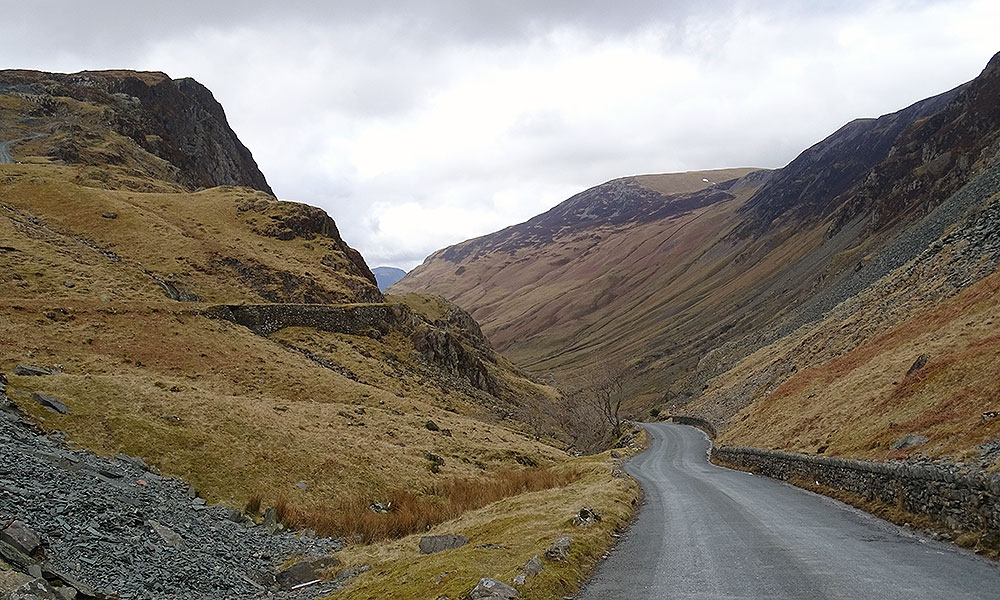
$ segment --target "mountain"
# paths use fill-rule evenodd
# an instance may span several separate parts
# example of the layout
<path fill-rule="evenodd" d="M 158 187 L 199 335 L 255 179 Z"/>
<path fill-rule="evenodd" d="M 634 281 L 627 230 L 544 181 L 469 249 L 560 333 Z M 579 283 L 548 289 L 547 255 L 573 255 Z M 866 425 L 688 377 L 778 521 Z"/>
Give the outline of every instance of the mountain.
<path fill-rule="evenodd" d="M 405 276 L 406 272 L 399 268 L 384 266 L 375 267 L 372 271 L 376 279 L 379 289 L 384 292 L 388 288 L 393 285 Z"/>
<path fill-rule="evenodd" d="M 628 520 L 637 488 L 612 474 L 609 455 L 573 460 L 563 442 L 544 436 L 528 422 L 548 422 L 559 392 L 527 376 L 495 351 L 470 315 L 441 298 L 411 294 L 385 298 L 363 257 L 343 240 L 333 219 L 319 208 L 277 200 L 210 92 L 194 80 L 130 71 L 83 72 L 69 75 L 16 70 L 0 73 L 0 265 L 0 445 L 43 458 L 15 469 L 20 476 L 60 455 L 76 465 L 95 465 L 113 485 L 82 489 L 47 477 L 43 503 L 35 481 L 9 479 L 18 502 L 0 505 L 0 522 L 24 521 L 42 536 L 50 562 L 80 587 L 112 598 L 127 589 L 155 598 L 200 596 L 192 586 L 218 585 L 214 595 L 253 597 L 277 585 L 274 572 L 259 581 L 234 574 L 166 580 L 162 572 L 201 562 L 198 533 L 136 518 L 140 488 L 166 493 L 174 527 L 196 522 L 206 536 L 212 520 L 230 518 L 256 527 L 239 528 L 256 539 L 285 526 L 346 538 L 359 548 L 436 529 L 518 549 L 487 567 L 506 570 L 543 551 L 563 527 L 561 515 L 551 520 L 534 508 L 541 503 L 560 515 L 582 496 L 605 513 L 605 521 L 578 539 L 588 540 L 581 560 L 594 562 L 610 544 L 610 532 Z M 400 574 L 364 583 L 371 597 L 401 597 L 392 587 L 422 564 L 378 549 L 386 558 L 345 557 L 338 581 L 377 569 Z M 310 545 L 277 543 L 267 555 L 256 553 L 250 562 L 278 569 L 291 563 L 281 549 Z M 481 512 L 487 502 L 503 511 L 512 529 L 496 532 Z M 48 517 L 51 506 L 86 507 L 89 521 L 78 523 L 72 507 L 62 525 Z M 165 542 L 174 546 L 169 569 L 147 552 Z M 493 573 L 471 559 L 472 545 L 450 555 L 467 559 L 476 578 Z M 583 574 L 561 581 L 554 571 L 534 586 L 577 585 Z M 469 591 L 458 578 L 433 589 L 458 596 Z M 82 499 L 117 493 L 126 490 L 94 509 Z M 26 564 L 0 544 L 0 554 L 23 571 Z M 91 548 L 86 561 L 69 560 L 73 547 Z M 129 581 L 108 577 L 127 559 Z M 431 594 L 423 583 L 406 588 L 418 597 Z M 519 537 L 518 527 L 529 527 L 543 537 Z M 343 544 L 329 540 L 312 545 L 330 550 Z M 620 443 L 635 450 L 637 433 Z M 234 555 L 212 564 L 241 564 Z M 239 541 L 212 540 L 216 549 Z"/>
<path fill-rule="evenodd" d="M 519 364 L 539 374 L 553 373 L 557 380 L 570 384 L 613 353 L 637 356 L 663 344 L 657 337 L 675 332 L 677 327 L 657 324 L 670 317 L 662 310 L 681 311 L 689 299 L 668 306 L 673 296 L 690 293 L 702 295 L 697 289 L 687 291 L 678 281 L 692 278 L 687 251 L 726 241 L 720 224 L 736 218 L 736 210 L 770 176 L 766 170 L 740 169 L 631 177 L 611 181 L 577 194 L 549 211 L 522 224 L 436 252 L 394 286 L 393 291 L 439 293 L 471 311 L 495 346 Z M 712 257 L 720 266 L 693 273 L 698 278 L 709 277 L 731 259 L 728 255 Z"/>
<path fill-rule="evenodd" d="M 528 222 L 435 252 L 393 289 L 440 294 L 470 311 L 496 346 L 519 365 L 539 375 L 550 373 L 567 389 L 580 385 L 588 373 L 609 360 L 625 360 L 632 370 L 633 416 L 656 407 L 710 419 L 732 443 L 880 458 L 900 455 L 889 446 L 907 432 L 930 438 L 917 452 L 980 459 L 980 446 L 1000 436 L 997 422 L 978 418 L 991 410 L 996 384 L 979 381 L 983 369 L 996 369 L 995 343 L 986 334 L 993 306 L 990 292 L 998 259 L 996 241 L 997 155 L 1000 143 L 1000 54 L 973 81 L 889 115 L 853 121 L 805 151 L 783 169 L 703 177 L 721 183 L 700 189 L 651 191 L 639 178 L 623 178 L 587 190 Z M 921 354 L 931 355 L 926 365 L 905 373 Z"/>

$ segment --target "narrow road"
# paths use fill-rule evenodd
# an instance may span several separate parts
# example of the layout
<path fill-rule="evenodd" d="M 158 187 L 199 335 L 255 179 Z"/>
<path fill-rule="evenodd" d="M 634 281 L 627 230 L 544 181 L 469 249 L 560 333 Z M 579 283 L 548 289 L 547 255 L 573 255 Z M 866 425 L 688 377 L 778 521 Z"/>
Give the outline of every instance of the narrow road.
<path fill-rule="evenodd" d="M 10 153 L 10 148 L 15 144 L 24 141 L 42 137 L 44 134 L 36 132 L 24 137 L 12 140 L 4 141 L 0 141 L 0 164 L 6 164 L 13 163 L 14 159 Z"/>
<path fill-rule="evenodd" d="M 652 599 L 722 599 L 895 600 L 1000 598 L 1000 566 L 972 554 L 922 537 L 840 503 L 775 480 L 717 467 L 707 461 L 708 440 L 700 430 L 675 424 L 647 424 L 651 448 L 628 463 L 625 468 L 641 483 L 646 499 L 634 525 L 577 598 L 581 600 Z"/>
<path fill-rule="evenodd" d="M 0 141 L 0 164 L 12 163 L 13 161 L 12 157 L 9 152 L 11 146 L 16 140 L 14 141 Z"/>

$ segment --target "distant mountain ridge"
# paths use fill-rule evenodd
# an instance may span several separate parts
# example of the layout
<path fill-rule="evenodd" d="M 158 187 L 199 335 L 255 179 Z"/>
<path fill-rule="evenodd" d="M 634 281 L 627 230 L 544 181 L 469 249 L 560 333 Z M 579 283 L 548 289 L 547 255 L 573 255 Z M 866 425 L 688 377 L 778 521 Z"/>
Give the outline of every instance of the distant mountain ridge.
<path fill-rule="evenodd" d="M 729 191 L 739 178 L 759 169 L 743 168 L 672 174 L 645 175 L 620 178 L 591 188 L 575 195 L 546 212 L 518 225 L 446 248 L 431 255 L 427 261 L 438 258 L 457 263 L 472 255 L 478 256 L 494 251 L 511 252 L 520 248 L 551 242 L 556 236 L 601 225 L 613 225 L 620 226 L 653 221 L 682 213 L 733 197 Z M 708 174 L 718 180 L 715 184 L 706 181 Z"/>
<path fill-rule="evenodd" d="M 388 288 L 396 283 L 406 275 L 406 271 L 395 267 L 385 266 L 381 266 L 371 269 L 376 279 L 380 291 L 385 292 Z"/>

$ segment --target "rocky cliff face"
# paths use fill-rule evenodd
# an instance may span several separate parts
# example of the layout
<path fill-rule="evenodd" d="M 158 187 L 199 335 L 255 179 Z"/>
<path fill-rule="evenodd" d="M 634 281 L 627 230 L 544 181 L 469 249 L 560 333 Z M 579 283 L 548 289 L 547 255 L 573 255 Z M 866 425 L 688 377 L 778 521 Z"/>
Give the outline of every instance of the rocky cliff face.
<path fill-rule="evenodd" d="M 777 171 L 772 178 L 753 195 L 742 210 L 749 217 L 741 229 L 746 234 L 762 234 L 772 227 L 774 220 L 780 217 L 799 222 L 825 217 L 839 206 L 843 194 L 858 184 L 868 171 L 885 159 L 893 150 L 901 134 L 916 122 L 938 112 L 960 93 L 966 85 L 914 104 L 906 109 L 877 118 L 857 119 L 845 125 L 836 132 L 803 152 L 785 167 Z"/>
<path fill-rule="evenodd" d="M 895 140 L 887 156 L 870 170 L 867 176 L 849 197 L 843 199 L 843 205 L 832 228 L 833 232 L 858 214 L 867 213 L 871 215 L 869 232 L 885 231 L 902 220 L 927 214 L 996 160 L 1000 147 L 1000 72 L 1000 55 L 996 55 L 977 79 L 933 99 L 937 106 L 943 100 L 947 101 L 937 111 L 914 120 Z"/>
<path fill-rule="evenodd" d="M 172 180 L 190 189 L 228 185 L 245 186 L 272 193 L 250 152 L 240 141 L 227 122 L 223 108 L 208 89 L 191 78 L 173 80 L 163 73 L 123 71 L 88 71 L 72 74 L 62 74 L 20 70 L 0 70 L 0 93 L 17 96 L 33 105 L 30 122 L 24 123 L 33 131 L 57 136 L 60 142 L 47 147 L 49 156 L 70 163 L 101 164 L 88 155 L 96 146 L 108 141 L 102 133 L 112 133 L 130 140 L 137 148 L 169 163 L 167 172 Z M 78 122 L 82 119 L 93 120 L 98 127 L 84 127 Z"/>
<path fill-rule="evenodd" d="M 288 202 L 277 202 L 266 200 L 248 201 L 239 207 L 241 212 L 249 211 L 267 217 L 266 223 L 252 227 L 256 233 L 286 241 L 298 238 L 306 240 L 312 240 L 319 236 L 333 241 L 335 250 L 339 250 L 347 259 L 354 273 L 361 276 L 368 282 L 376 286 L 376 290 L 368 290 L 369 301 L 381 301 L 376 278 L 359 252 L 345 243 L 340 235 L 335 221 L 322 209 L 305 204 Z M 323 265 L 332 266 L 333 258 L 324 257 Z"/>

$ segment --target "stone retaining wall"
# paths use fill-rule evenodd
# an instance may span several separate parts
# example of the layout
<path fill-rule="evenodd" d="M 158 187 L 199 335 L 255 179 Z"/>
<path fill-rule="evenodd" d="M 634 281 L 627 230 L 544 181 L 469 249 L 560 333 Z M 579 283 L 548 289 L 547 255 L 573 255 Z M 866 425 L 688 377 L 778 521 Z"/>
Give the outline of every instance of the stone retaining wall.
<path fill-rule="evenodd" d="M 673 415 L 675 416 L 671 416 L 671 421 L 678 424 L 692 426 L 701 429 L 707 433 L 710 437 L 714 439 L 716 435 L 716 430 L 712 423 L 704 419 L 688 416 Z"/>
<path fill-rule="evenodd" d="M 743 447 L 718 447 L 713 449 L 712 456 L 715 462 L 783 480 L 798 478 L 855 494 L 868 499 L 899 506 L 913 513 L 927 515 L 953 529 L 988 533 L 995 538 L 1000 536 L 1000 476 L 978 471 L 967 472 L 931 464 L 915 464 L 888 462 L 877 462 L 808 455 Z"/>
<path fill-rule="evenodd" d="M 321 304 L 262 304 L 258 305 L 217 305 L 203 311 L 208 317 L 224 319 L 246 327 L 258 334 L 265 336 L 288 327 L 308 327 L 330 332 L 355 335 L 373 335 L 386 334 L 394 325 L 403 323 L 407 316 L 403 307 L 383 304 L 326 305 Z"/>

